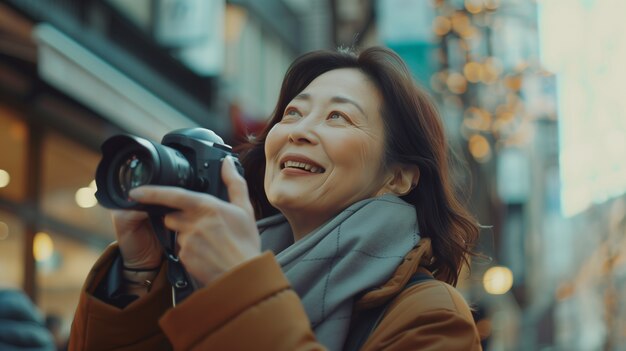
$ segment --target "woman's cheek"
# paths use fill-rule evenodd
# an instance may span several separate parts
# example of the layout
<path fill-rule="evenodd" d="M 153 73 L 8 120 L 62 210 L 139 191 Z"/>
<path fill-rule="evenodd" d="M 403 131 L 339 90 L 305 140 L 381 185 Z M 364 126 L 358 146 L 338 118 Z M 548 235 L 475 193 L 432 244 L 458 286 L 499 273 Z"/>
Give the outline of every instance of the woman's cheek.
<path fill-rule="evenodd" d="M 281 146 L 285 142 L 281 142 L 282 139 L 287 139 L 287 134 L 284 127 L 282 127 L 277 123 L 268 133 L 266 137 L 265 146 L 265 151 L 266 159 L 269 163 L 276 155 Z"/>
<path fill-rule="evenodd" d="M 273 178 L 276 176 L 275 162 L 277 162 L 277 155 L 280 150 L 282 144 L 284 144 L 280 142 L 282 134 L 285 134 L 282 130 L 281 126 L 277 124 L 269 131 L 266 137 L 264 149 L 265 153 L 266 163 L 264 181 L 264 189 L 267 194 Z M 286 135 L 284 136 L 286 139 Z"/>

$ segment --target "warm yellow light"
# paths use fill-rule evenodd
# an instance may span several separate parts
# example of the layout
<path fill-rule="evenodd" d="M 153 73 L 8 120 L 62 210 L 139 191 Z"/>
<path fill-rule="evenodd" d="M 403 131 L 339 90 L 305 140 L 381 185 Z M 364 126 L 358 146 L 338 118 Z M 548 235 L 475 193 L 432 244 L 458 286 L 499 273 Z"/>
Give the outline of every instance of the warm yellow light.
<path fill-rule="evenodd" d="M 480 81 L 483 73 L 483 68 L 481 64 L 477 62 L 469 62 L 465 64 L 463 71 L 465 76 L 469 82 L 476 83 Z"/>
<path fill-rule="evenodd" d="M 433 30 L 435 34 L 439 36 L 443 36 L 447 34 L 451 29 L 452 28 L 452 24 L 449 18 L 447 17 L 441 16 L 437 16 L 433 21 Z"/>
<path fill-rule="evenodd" d="M 0 169 L 0 188 L 6 187 L 10 182 L 10 174 L 6 171 L 2 169 Z"/>
<path fill-rule="evenodd" d="M 471 129 L 475 130 L 486 131 L 490 129 L 492 122 L 492 115 L 488 111 L 472 106 L 465 110 L 463 124 Z"/>
<path fill-rule="evenodd" d="M 487 84 L 491 84 L 496 82 L 501 74 L 503 70 L 501 62 L 496 58 L 490 57 L 485 60 L 483 66 L 483 70 L 481 78 L 482 81 Z"/>
<path fill-rule="evenodd" d="M 97 185 L 95 180 L 94 180 L 89 184 L 89 188 L 91 188 L 97 191 Z"/>
<path fill-rule="evenodd" d="M 468 16 L 462 13 L 458 12 L 453 15 L 451 20 L 452 24 L 452 29 L 456 32 L 460 34 L 461 34 L 467 31 L 471 26 L 471 22 Z"/>
<path fill-rule="evenodd" d="M 4 240 L 8 238 L 9 234 L 9 229 L 8 225 L 4 222 L 0 221 L 0 240 Z"/>
<path fill-rule="evenodd" d="M 512 91 L 518 91 L 521 89 L 522 85 L 522 77 L 519 75 L 507 75 L 504 79 L 504 84 L 506 88 Z"/>
<path fill-rule="evenodd" d="M 499 7 L 500 3 L 500 0 L 484 0 L 484 5 L 486 9 L 491 10 L 495 10 Z"/>
<path fill-rule="evenodd" d="M 463 31 L 459 33 L 464 39 L 472 39 L 479 40 L 480 38 L 479 32 L 476 27 L 472 26 L 468 26 Z"/>
<path fill-rule="evenodd" d="M 78 189 L 75 195 L 75 200 L 78 206 L 82 208 L 89 208 L 95 206 L 98 202 L 95 196 L 95 189 L 91 187 L 85 187 Z"/>
<path fill-rule="evenodd" d="M 449 74 L 446 80 L 447 85 L 449 90 L 453 93 L 458 94 L 462 94 L 466 91 L 467 87 L 467 82 L 464 76 L 459 73 L 454 72 Z"/>
<path fill-rule="evenodd" d="M 483 136 L 479 134 L 475 134 L 470 137 L 468 144 L 469 150 L 472 155 L 476 160 L 480 162 L 484 162 L 488 161 L 491 157 L 491 148 L 489 143 L 487 139 Z"/>
<path fill-rule="evenodd" d="M 465 0 L 465 7 L 467 11 L 473 14 L 477 14 L 481 12 L 483 8 L 483 5 L 482 0 Z"/>
<path fill-rule="evenodd" d="M 53 242 L 51 238 L 47 233 L 43 232 L 38 232 L 34 238 L 33 249 L 33 253 L 35 260 L 40 262 L 45 261 L 51 257 L 53 253 L 54 247 Z"/>
<path fill-rule="evenodd" d="M 497 119 L 509 122 L 514 120 L 512 119 L 516 118 L 514 113 L 508 105 L 499 105 L 496 109 L 496 117 Z"/>
<path fill-rule="evenodd" d="M 488 294 L 499 295 L 504 294 L 510 290 L 513 284 L 513 275 L 511 270 L 506 267 L 502 266 L 495 266 L 488 269 L 485 273 L 483 277 L 483 284 L 486 292 L 490 293 Z"/>

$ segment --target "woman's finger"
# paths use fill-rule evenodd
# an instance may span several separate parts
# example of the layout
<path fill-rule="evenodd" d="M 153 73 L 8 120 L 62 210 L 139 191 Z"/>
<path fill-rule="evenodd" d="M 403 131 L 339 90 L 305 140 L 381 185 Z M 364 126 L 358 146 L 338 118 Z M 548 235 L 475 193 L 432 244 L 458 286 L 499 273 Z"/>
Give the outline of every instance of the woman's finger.
<path fill-rule="evenodd" d="M 186 226 L 190 222 L 184 212 L 180 211 L 175 211 L 177 212 L 172 212 L 165 215 L 163 219 L 163 223 L 169 230 L 179 232 L 183 232 L 186 230 Z"/>
<path fill-rule="evenodd" d="M 238 207 L 242 208 L 250 214 L 253 212 L 250 202 L 248 192 L 247 184 L 245 180 L 238 172 L 231 156 L 227 156 L 223 163 L 221 171 L 222 179 L 227 188 L 230 202 Z"/>
<path fill-rule="evenodd" d="M 210 195 L 193 191 L 178 187 L 168 186 L 163 186 L 145 185 L 131 190 L 129 194 L 132 199 L 143 204 L 158 205 L 164 206 L 185 211 L 195 210 L 201 207 L 206 210 L 218 206 L 218 199 Z"/>

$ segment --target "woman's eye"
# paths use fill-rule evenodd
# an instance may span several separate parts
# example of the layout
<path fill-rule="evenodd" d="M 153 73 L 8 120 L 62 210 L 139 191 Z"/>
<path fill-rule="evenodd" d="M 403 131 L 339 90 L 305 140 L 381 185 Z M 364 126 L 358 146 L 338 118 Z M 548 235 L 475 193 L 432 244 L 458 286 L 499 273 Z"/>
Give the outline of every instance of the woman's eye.
<path fill-rule="evenodd" d="M 350 120 L 345 116 L 339 113 L 333 112 L 335 113 L 331 113 L 328 117 L 329 120 L 334 120 L 339 121 L 344 120 L 342 121 L 350 122 Z"/>
<path fill-rule="evenodd" d="M 301 115 L 297 110 L 293 109 L 289 109 L 284 113 L 283 117 L 301 117 Z"/>

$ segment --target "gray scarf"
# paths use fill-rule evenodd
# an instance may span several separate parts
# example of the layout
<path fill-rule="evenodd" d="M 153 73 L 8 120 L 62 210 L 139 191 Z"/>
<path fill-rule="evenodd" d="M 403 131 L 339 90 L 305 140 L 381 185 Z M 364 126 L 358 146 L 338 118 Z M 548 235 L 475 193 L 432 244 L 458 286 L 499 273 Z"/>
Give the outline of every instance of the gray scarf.
<path fill-rule="evenodd" d="M 283 215 L 277 215 L 260 220 L 257 224 L 261 233 L 261 249 L 273 251 L 287 278 L 301 299 L 318 340 L 330 350 L 341 350 L 347 336 L 355 296 L 363 291 L 380 286 L 388 280 L 406 255 L 419 241 L 418 226 L 414 207 L 394 195 L 384 195 L 355 203 L 324 224 L 294 244 L 291 227 Z"/>

